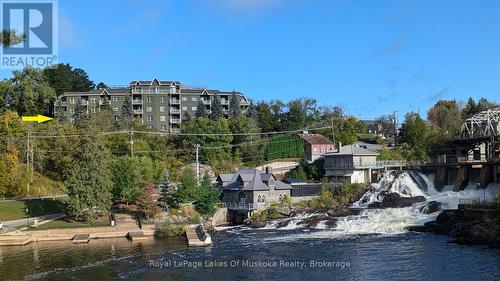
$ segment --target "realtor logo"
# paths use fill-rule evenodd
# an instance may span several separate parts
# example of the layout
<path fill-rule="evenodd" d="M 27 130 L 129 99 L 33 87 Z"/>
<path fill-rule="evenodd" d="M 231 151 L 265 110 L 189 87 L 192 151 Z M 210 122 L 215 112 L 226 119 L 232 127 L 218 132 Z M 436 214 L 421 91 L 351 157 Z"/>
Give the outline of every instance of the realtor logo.
<path fill-rule="evenodd" d="M 6 69 L 22 69 L 28 66 L 39 68 L 51 67 L 57 63 L 57 26 L 58 28 L 57 0 L 1 0 L 1 31 L 15 31 L 17 35 L 24 35 L 24 41 L 10 46 L 3 46 L 1 54 L 1 68 Z"/>

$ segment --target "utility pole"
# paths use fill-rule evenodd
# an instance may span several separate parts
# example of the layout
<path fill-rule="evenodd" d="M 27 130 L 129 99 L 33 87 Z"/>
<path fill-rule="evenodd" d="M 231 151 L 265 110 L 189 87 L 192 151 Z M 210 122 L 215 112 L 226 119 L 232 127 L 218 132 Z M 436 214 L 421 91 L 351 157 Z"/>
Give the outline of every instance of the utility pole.
<path fill-rule="evenodd" d="M 199 167 L 200 169 L 199 164 L 199 151 L 200 145 L 198 144 L 195 145 L 196 151 L 196 178 L 198 182 L 199 180 Z"/>
<path fill-rule="evenodd" d="M 130 149 L 130 156 L 133 157 L 134 157 L 134 154 L 133 147 L 134 142 L 133 138 L 134 132 L 132 129 L 129 133 L 129 137 Z"/>
<path fill-rule="evenodd" d="M 394 131 L 394 147 L 397 147 L 397 127 L 396 112 L 398 111 L 393 111 L 393 123 L 394 129 L 393 127 Z"/>
<path fill-rule="evenodd" d="M 27 194 L 29 197 L 30 185 L 30 180 L 31 182 L 30 173 L 30 132 L 28 131 L 27 135 L 27 139 L 26 146 L 27 144 L 26 151 L 26 156 L 27 174 L 28 178 L 27 185 Z"/>
<path fill-rule="evenodd" d="M 335 144 L 336 146 L 335 139 L 334 124 L 334 118 L 332 115 L 331 119 L 332 135 L 332 139 L 334 146 L 334 150 L 335 148 Z"/>

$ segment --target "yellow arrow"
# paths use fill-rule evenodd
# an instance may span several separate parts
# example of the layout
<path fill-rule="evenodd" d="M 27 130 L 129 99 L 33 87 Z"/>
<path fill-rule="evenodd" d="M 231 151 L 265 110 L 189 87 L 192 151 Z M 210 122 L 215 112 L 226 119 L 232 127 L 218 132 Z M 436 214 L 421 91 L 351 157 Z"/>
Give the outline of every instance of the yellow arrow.
<path fill-rule="evenodd" d="M 22 121 L 25 122 L 36 122 L 40 123 L 52 120 L 54 118 L 47 117 L 42 115 L 39 115 L 35 116 L 22 116 Z"/>

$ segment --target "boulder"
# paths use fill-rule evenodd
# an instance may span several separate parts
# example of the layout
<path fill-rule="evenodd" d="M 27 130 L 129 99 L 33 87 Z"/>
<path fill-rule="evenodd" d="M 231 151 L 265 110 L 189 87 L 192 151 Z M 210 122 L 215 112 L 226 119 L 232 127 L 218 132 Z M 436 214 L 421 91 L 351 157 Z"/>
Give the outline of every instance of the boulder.
<path fill-rule="evenodd" d="M 440 209 L 441 205 L 441 203 L 436 201 L 429 201 L 425 206 L 421 207 L 419 211 L 424 214 L 428 214 L 436 212 Z"/>
<path fill-rule="evenodd" d="M 301 225 L 305 225 L 307 227 L 313 227 L 317 225 L 317 223 L 321 221 L 326 219 L 328 217 L 327 214 L 318 214 L 320 215 L 316 215 L 308 217 L 304 219 L 300 222 L 297 224 Z"/>
<path fill-rule="evenodd" d="M 409 197 L 402 197 L 397 193 L 390 193 L 385 196 L 384 197 L 382 201 L 382 206 L 385 208 L 397 208 L 408 207 L 414 204 L 415 203 L 422 202 L 426 200 L 425 197 L 421 196 Z"/>
<path fill-rule="evenodd" d="M 281 221 L 276 224 L 276 228 L 280 228 L 285 227 L 290 223 L 291 219 L 288 219 Z"/>

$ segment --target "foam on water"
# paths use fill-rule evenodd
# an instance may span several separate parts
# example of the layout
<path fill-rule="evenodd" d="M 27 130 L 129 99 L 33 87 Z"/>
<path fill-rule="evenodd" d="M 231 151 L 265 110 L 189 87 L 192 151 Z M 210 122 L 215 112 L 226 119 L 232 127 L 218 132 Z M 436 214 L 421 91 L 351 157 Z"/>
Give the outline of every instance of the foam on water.
<path fill-rule="evenodd" d="M 436 191 L 433 184 L 433 176 L 429 177 L 421 173 L 410 176 L 407 171 L 396 177 L 392 174 L 385 174 L 378 183 L 372 184 L 370 189 L 352 206 L 364 208 L 360 214 L 337 218 L 336 225 L 329 229 L 325 221 L 321 221 L 314 227 L 314 231 L 282 235 L 265 239 L 267 242 L 274 241 L 285 241 L 299 239 L 330 238 L 343 238 L 355 235 L 373 234 L 386 235 L 396 235 L 406 232 L 409 226 L 420 225 L 435 219 L 440 212 L 426 214 L 420 211 L 433 200 L 441 203 L 440 209 L 457 209 L 460 199 L 468 198 L 493 199 L 500 191 L 500 184 L 491 184 L 485 189 L 477 189 L 472 185 L 459 192 L 453 192 L 448 186 L 441 192 Z M 424 196 L 427 201 L 416 203 L 409 207 L 399 208 L 371 209 L 367 208 L 370 203 L 381 202 L 385 194 L 394 192 L 403 197 Z M 282 220 L 269 223 L 264 229 L 279 229 L 283 230 L 300 229 L 306 227 L 299 222 L 315 214 L 301 214 L 291 219 L 286 227 L 276 228 Z M 417 175 L 420 183 L 413 181 Z"/>

